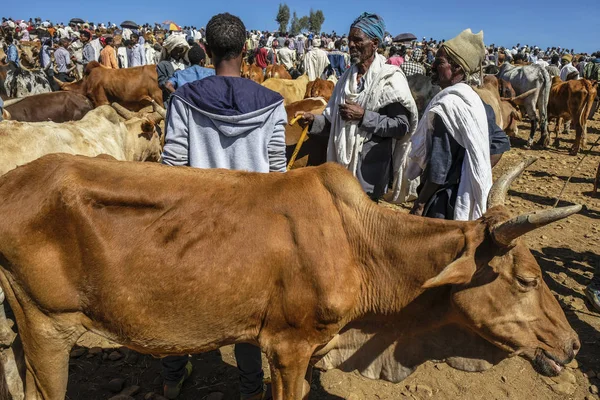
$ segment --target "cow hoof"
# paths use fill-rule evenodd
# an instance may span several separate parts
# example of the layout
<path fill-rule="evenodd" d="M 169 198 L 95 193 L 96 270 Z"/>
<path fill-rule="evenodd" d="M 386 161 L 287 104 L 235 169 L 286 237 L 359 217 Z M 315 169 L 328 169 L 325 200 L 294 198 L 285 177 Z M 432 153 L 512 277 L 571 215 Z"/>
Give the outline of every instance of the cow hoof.
<path fill-rule="evenodd" d="M 575 156 L 578 155 L 579 149 L 575 148 L 572 148 L 569 152 L 569 153 L 571 156 Z"/>
<path fill-rule="evenodd" d="M 530 138 L 527 142 L 524 147 L 526 148 L 524 149 L 531 149 L 531 148 L 533 144 L 533 139 Z"/>
<path fill-rule="evenodd" d="M 553 147 L 558 148 L 560 147 L 560 141 L 561 140 L 558 139 L 554 140 L 553 145 Z"/>

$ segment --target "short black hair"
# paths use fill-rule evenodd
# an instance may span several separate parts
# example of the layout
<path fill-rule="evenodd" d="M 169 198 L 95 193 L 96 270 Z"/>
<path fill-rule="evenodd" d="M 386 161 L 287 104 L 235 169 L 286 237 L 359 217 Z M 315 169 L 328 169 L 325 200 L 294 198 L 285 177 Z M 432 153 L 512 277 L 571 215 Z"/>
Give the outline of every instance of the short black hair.
<path fill-rule="evenodd" d="M 113 38 L 109 36 L 110 37 L 106 37 L 105 39 L 105 43 L 108 45 L 111 45 L 113 42 Z"/>
<path fill-rule="evenodd" d="M 246 29 L 241 19 L 228 13 L 224 13 L 213 16 L 206 26 L 206 41 L 213 55 L 222 59 L 227 60 L 237 57 L 241 54 L 245 43 L 246 37 L 245 33 Z"/>
<path fill-rule="evenodd" d="M 192 66 L 193 65 L 199 65 L 201 61 L 205 60 L 206 56 L 206 55 L 203 49 L 199 45 L 195 44 L 189 49 L 188 54 L 188 58 Z"/>

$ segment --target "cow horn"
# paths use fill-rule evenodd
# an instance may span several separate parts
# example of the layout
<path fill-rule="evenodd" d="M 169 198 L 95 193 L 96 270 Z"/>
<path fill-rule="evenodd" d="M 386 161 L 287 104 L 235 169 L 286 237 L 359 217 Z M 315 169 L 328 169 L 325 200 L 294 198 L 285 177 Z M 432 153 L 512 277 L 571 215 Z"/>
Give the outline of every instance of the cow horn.
<path fill-rule="evenodd" d="M 580 211 L 582 207 L 580 204 L 570 206 L 532 212 L 515 217 L 492 228 L 492 236 L 497 243 L 504 246 L 510 246 L 514 244 L 514 240 L 523 235 L 533 230 L 559 220 L 567 217 Z"/>
<path fill-rule="evenodd" d="M 7 107 L 16 104 L 25 99 L 25 97 L 21 97 L 21 98 L 10 99 L 5 101 L 3 107 Z"/>
<path fill-rule="evenodd" d="M 152 100 L 152 104 L 154 112 L 158 113 L 162 118 L 162 119 L 166 119 L 166 110 L 156 102 L 157 101 Z"/>
<path fill-rule="evenodd" d="M 119 115 L 127 120 L 129 120 L 135 117 L 135 114 L 129 110 L 117 103 L 112 103 L 111 105 Z"/>
<path fill-rule="evenodd" d="M 61 81 L 55 77 L 53 76 L 54 81 L 58 84 L 61 90 L 64 90 L 64 88 L 67 84 L 66 83 Z"/>
<path fill-rule="evenodd" d="M 489 192 L 487 206 L 489 208 L 500 205 L 504 205 L 507 193 L 511 185 L 517 177 L 521 175 L 524 170 L 538 159 L 535 157 L 531 157 L 523 160 L 501 176 L 501 177 L 496 180 Z"/>

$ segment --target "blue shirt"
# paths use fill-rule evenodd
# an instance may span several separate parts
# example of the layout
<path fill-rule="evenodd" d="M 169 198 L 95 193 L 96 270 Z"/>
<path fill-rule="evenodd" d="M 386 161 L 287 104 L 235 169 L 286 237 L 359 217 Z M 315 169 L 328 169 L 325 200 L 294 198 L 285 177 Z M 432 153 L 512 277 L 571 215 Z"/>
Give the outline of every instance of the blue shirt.
<path fill-rule="evenodd" d="M 173 84 L 176 89 L 188 83 L 203 79 L 204 78 L 215 75 L 215 70 L 208 68 L 202 67 L 198 65 L 194 65 L 184 70 L 176 71 L 175 74 L 168 80 Z"/>
<path fill-rule="evenodd" d="M 19 63 L 19 58 L 17 48 L 14 44 L 12 44 L 8 47 L 7 52 L 7 61 L 11 61 L 15 63 L 18 67 Z"/>

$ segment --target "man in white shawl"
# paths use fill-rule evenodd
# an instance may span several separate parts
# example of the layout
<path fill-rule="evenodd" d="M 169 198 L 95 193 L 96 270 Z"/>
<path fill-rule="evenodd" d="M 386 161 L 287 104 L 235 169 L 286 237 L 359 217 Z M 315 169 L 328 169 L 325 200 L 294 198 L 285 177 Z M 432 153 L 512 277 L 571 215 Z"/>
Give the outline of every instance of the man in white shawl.
<path fill-rule="evenodd" d="M 472 220 L 479 218 L 485 213 L 488 193 L 492 185 L 492 167 L 510 147 L 507 136 L 495 123 L 493 109 L 484 104 L 472 87 L 465 83 L 471 75 L 480 70 L 485 54 L 482 32 L 474 34 L 468 28 L 459 35 L 443 44 L 438 51 L 432 67 L 434 81 L 438 82 L 443 90 L 434 97 L 426 109 L 412 140 L 411 161 L 408 171 L 409 179 L 420 177 L 421 183 L 419 194 L 412 210 L 413 214 L 443 219 Z"/>
<path fill-rule="evenodd" d="M 409 183 L 403 175 L 410 144 L 410 137 L 417 125 L 418 112 L 404 73 L 398 67 L 386 64 L 386 59 L 376 52 L 383 40 L 385 25 L 383 20 L 379 15 L 364 13 L 351 25 L 348 41 L 352 65 L 341 77 L 327 106 L 322 115 L 314 115 L 310 113 L 301 113 L 303 123 L 310 125 L 310 134 L 329 135 L 327 160 L 341 164 L 356 176 L 364 190 L 374 201 L 378 201 L 387 192 L 389 184 L 393 177 L 393 201 L 405 201 L 408 194 Z"/>
<path fill-rule="evenodd" d="M 303 61 L 303 66 L 304 70 L 308 76 L 310 81 L 313 81 L 320 78 L 324 78 L 323 75 L 326 69 L 330 64 L 330 62 L 326 51 L 321 48 L 321 39 L 316 38 L 312 40 L 313 48 L 309 51 L 306 54 Z"/>

